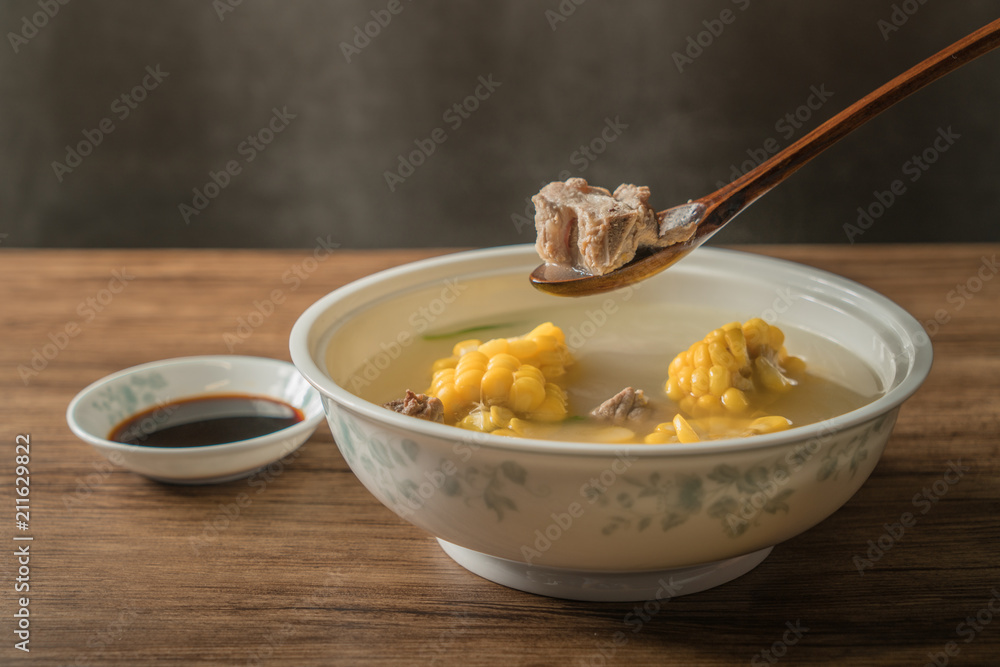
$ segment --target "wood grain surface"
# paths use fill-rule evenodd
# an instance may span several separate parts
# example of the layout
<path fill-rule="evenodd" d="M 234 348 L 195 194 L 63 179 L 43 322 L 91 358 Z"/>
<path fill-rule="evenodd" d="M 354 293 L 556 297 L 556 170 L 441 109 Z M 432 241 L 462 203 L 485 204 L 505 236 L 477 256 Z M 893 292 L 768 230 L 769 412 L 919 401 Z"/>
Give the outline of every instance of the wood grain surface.
<path fill-rule="evenodd" d="M 336 287 L 375 271 L 445 251 L 338 251 L 316 262 L 311 251 L 0 251 L 0 399 L 5 553 L 0 559 L 0 664 L 65 665 L 221 664 L 280 665 L 719 665 L 731 664 L 1000 665 L 1000 278 L 996 274 L 1000 245 L 860 246 L 750 246 L 743 249 L 803 262 L 855 279 L 889 296 L 930 327 L 935 351 L 934 368 L 922 389 L 904 405 L 886 452 L 869 481 L 839 512 L 806 533 L 778 546 L 752 573 L 719 588 L 671 601 L 651 613 L 634 603 L 583 603 L 533 596 L 484 581 L 449 560 L 430 536 L 398 518 L 374 499 L 348 470 L 325 423 L 302 449 L 252 486 L 247 480 L 203 487 L 171 487 L 114 467 L 72 435 L 65 422 L 65 407 L 78 390 L 108 373 L 148 361 L 183 355 L 239 353 L 289 359 L 287 340 L 292 323 L 309 304 Z M 31 434 L 31 512 L 28 532 L 14 528 L 14 447 L 17 434 Z M 857 562 L 905 512 L 915 513 L 916 521 L 860 574 Z M 958 462 L 968 470 L 922 513 L 913 500 Z M 239 323 L 277 289 L 283 300 L 249 336 L 233 341 Z M 15 649 L 18 597 L 30 598 L 30 654 Z M 30 544 L 30 593 L 15 593 L 18 545 Z M 233 504 L 242 493 L 250 499 L 234 516 Z"/>

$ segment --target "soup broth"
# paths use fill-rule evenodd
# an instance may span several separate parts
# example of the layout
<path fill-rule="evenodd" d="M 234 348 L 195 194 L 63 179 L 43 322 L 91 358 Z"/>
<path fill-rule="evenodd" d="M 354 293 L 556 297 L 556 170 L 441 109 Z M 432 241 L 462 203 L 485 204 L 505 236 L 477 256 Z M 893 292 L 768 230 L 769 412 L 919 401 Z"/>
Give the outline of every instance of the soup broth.
<path fill-rule="evenodd" d="M 355 393 L 361 398 L 380 405 L 402 396 L 407 389 L 423 393 L 431 384 L 431 366 L 438 359 L 450 356 L 455 343 L 471 338 L 486 340 L 523 335 L 542 322 L 550 321 L 562 329 L 575 361 L 559 381 L 568 395 L 569 418 L 557 425 L 543 426 L 537 436 L 555 440 L 594 441 L 594 421 L 586 418 L 590 411 L 627 386 L 643 390 L 651 408 L 642 422 L 628 425 L 637 434 L 637 443 L 659 423 L 671 421 L 681 409 L 667 397 L 664 388 L 671 359 L 712 330 L 730 321 L 745 319 L 754 315 L 708 308 L 629 304 L 610 312 L 571 301 L 558 307 L 519 312 L 503 317 L 503 323 L 469 322 L 466 326 L 414 337 L 414 342 L 376 377 L 357 384 Z M 794 427 L 814 423 L 859 408 L 884 393 L 878 377 L 864 362 L 841 346 L 817 333 L 776 321 L 785 334 L 785 345 L 790 354 L 804 359 L 808 371 L 795 388 L 760 408 L 765 414 L 786 416 Z M 354 374 L 359 378 L 369 363 L 367 359 Z"/>

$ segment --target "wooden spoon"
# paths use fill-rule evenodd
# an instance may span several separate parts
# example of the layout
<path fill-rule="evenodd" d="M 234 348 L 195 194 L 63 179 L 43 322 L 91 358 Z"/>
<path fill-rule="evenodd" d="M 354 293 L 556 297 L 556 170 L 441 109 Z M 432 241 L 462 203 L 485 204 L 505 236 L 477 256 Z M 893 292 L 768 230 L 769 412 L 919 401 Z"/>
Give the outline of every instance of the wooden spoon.
<path fill-rule="evenodd" d="M 958 41 L 903 73 L 836 115 L 788 147 L 741 177 L 710 195 L 658 213 L 662 229 L 665 220 L 671 226 L 696 222 L 694 235 L 686 241 L 638 255 L 627 264 L 604 275 L 589 275 L 568 267 L 542 264 L 531 275 L 531 283 L 541 291 L 564 296 L 582 296 L 604 292 L 633 284 L 666 269 L 699 246 L 751 204 L 827 148 L 894 104 L 923 87 L 1000 45 L 1000 18 Z"/>

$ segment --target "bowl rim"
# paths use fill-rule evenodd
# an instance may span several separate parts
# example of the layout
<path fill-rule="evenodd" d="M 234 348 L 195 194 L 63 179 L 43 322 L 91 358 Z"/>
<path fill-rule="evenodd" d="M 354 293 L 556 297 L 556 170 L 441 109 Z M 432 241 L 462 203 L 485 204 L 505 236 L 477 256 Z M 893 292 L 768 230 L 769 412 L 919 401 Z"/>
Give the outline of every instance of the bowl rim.
<path fill-rule="evenodd" d="M 780 432 L 741 438 L 729 438 L 686 444 L 654 444 L 635 443 L 615 444 L 570 442 L 531 438 L 512 438 L 471 431 L 398 414 L 356 396 L 336 383 L 315 360 L 309 345 L 309 338 L 316 321 L 332 306 L 384 281 L 453 264 L 469 264 L 467 272 L 454 274 L 478 277 L 470 264 L 486 258 L 520 257 L 534 251 L 534 244 L 518 244 L 450 253 L 408 263 L 368 275 L 331 291 L 309 306 L 297 319 L 290 333 L 289 344 L 292 362 L 307 381 L 323 395 L 357 413 L 395 429 L 491 449 L 528 453 L 610 457 L 623 453 L 640 457 L 682 456 L 764 450 L 828 437 L 834 433 L 872 421 L 895 410 L 918 389 L 929 373 L 933 357 L 932 344 L 921 324 L 906 310 L 879 292 L 845 277 L 797 262 L 729 248 L 703 246 L 689 256 L 739 255 L 743 260 L 775 266 L 782 271 L 809 277 L 878 306 L 883 314 L 893 319 L 908 332 L 913 351 L 912 363 L 901 381 L 873 401 L 851 411 L 821 421 Z M 921 332 L 927 342 L 916 344 L 913 332 Z M 366 302 L 356 308 L 363 309 L 371 302 Z"/>
<path fill-rule="evenodd" d="M 316 391 L 305 404 L 292 406 L 303 412 L 303 420 L 285 428 L 257 437 L 224 443 L 186 447 L 154 447 L 121 443 L 97 435 L 83 427 L 76 416 L 80 410 L 87 410 L 83 403 L 96 391 L 129 375 L 156 368 L 191 365 L 209 365 L 220 362 L 243 364 L 261 364 L 298 369 L 289 362 L 277 359 L 247 355 L 194 355 L 152 361 L 122 369 L 102 377 L 86 386 L 77 393 L 67 406 L 66 417 L 69 428 L 77 437 L 93 446 L 124 453 L 142 453 L 160 456 L 191 456 L 208 451 L 222 453 L 265 445 L 276 441 L 291 440 L 316 429 L 323 418 L 321 391 L 309 382 Z M 286 401 L 281 397 L 261 393 L 259 395 Z M 194 396 L 211 394 L 191 394 Z M 183 400 L 183 396 L 174 400 Z"/>

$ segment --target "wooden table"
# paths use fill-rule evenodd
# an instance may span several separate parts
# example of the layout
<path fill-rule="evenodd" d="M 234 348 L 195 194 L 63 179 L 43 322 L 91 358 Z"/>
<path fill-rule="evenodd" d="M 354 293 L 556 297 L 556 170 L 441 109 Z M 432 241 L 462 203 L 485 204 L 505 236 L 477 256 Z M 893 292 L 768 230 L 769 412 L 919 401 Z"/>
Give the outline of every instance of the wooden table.
<path fill-rule="evenodd" d="M 68 401 L 81 387 L 111 372 L 147 361 L 183 355 L 237 353 L 287 359 L 290 325 L 309 304 L 335 287 L 378 270 L 442 252 L 421 250 L 336 252 L 315 263 L 311 251 L 0 251 L 0 310 L 4 520 L 0 663 L 43 665 L 172 664 L 409 665 L 858 664 L 937 664 L 1000 665 L 1000 342 L 1000 282 L 995 264 L 1000 245 L 936 246 L 749 247 L 751 251 L 797 260 L 851 277 L 888 295 L 931 327 L 936 358 L 929 381 L 903 408 L 888 448 L 872 477 L 847 505 L 820 525 L 781 545 L 753 572 L 720 588 L 674 600 L 636 626 L 636 604 L 576 602 L 532 596 L 479 579 L 452 562 L 429 536 L 398 518 L 369 495 L 348 469 L 325 426 L 259 488 L 242 481 L 193 488 L 163 485 L 111 466 L 71 434 L 63 418 Z M 30 433 L 30 525 L 24 532 L 14 528 L 15 438 Z M 239 324 L 277 289 L 283 300 L 247 337 L 232 341 Z M 30 654 L 14 648 L 20 596 L 29 597 Z M 17 548 L 30 544 L 30 593 L 16 593 Z M 884 536 L 906 511 L 917 518 L 899 539 Z M 923 514 L 914 497 L 943 485 L 946 490 Z M 859 562 L 880 539 L 887 549 L 859 574 Z M 240 493 L 249 493 L 250 505 L 233 505 Z"/>

